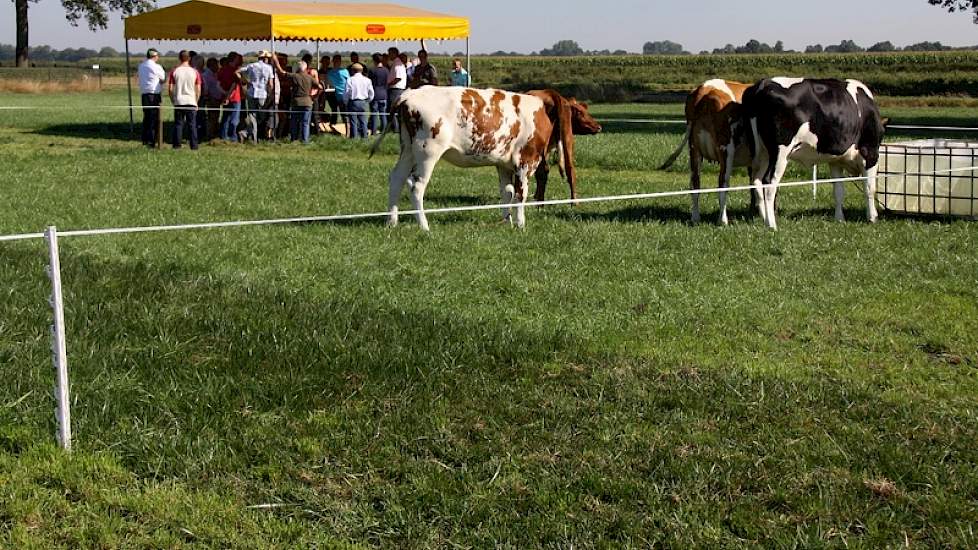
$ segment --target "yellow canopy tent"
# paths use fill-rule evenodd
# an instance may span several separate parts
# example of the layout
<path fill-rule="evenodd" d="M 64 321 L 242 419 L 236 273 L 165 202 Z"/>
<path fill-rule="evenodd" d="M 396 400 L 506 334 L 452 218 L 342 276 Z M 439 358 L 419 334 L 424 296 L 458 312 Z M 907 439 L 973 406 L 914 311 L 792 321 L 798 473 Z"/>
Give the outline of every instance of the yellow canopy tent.
<path fill-rule="evenodd" d="M 393 4 L 356 4 L 231 0 L 190 0 L 175 5 L 124 18 L 128 76 L 130 72 L 129 40 L 220 40 L 269 41 L 274 51 L 275 40 L 294 41 L 366 41 L 447 40 L 466 39 L 467 65 L 470 65 L 468 56 L 470 25 L 466 18 L 410 8 Z M 130 82 L 130 117 L 133 124 L 132 95 Z"/>

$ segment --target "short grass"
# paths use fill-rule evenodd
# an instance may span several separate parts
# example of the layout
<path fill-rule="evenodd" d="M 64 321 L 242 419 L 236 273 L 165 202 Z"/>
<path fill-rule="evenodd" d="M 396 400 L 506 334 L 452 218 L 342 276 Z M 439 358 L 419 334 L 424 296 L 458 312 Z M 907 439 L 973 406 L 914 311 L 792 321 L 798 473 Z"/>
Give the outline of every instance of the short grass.
<path fill-rule="evenodd" d="M 733 225 L 715 227 L 715 198 L 704 198 L 706 223 L 690 226 L 684 198 L 530 210 L 525 232 L 502 226 L 495 212 L 431 216 L 433 232 L 423 236 L 411 219 L 391 231 L 377 221 L 64 239 L 62 249 L 76 441 L 70 456 L 54 448 L 44 249 L 40 241 L 0 244 L 0 545 L 15 547 L 506 547 L 975 546 L 978 517 L 978 230 L 973 223 L 893 218 L 868 226 L 854 188 L 849 189 L 846 224 L 831 221 L 829 191 L 784 190 L 780 232 L 767 232 L 748 212 L 746 195 L 732 196 Z M 128 140 L 125 111 L 86 112 L 88 106 L 120 103 L 119 95 L 3 97 L 3 103 L 69 107 L 39 112 L 0 111 L 0 151 L 3 167 L 0 233 L 36 231 L 51 223 L 69 229 L 382 210 L 395 146 L 367 161 L 365 145 L 324 137 L 311 146 L 206 146 L 200 151 L 148 151 Z M 587 196 L 683 188 L 685 170 L 653 171 L 678 142 L 681 128 L 617 123 L 579 143 L 580 191 Z M 429 207 L 495 202 L 494 172 L 441 166 L 429 191 Z M 968 108 L 892 108 L 894 119 L 970 124 Z M 604 118 L 676 118 L 681 106 L 595 106 Z M 550 196 L 567 196 L 556 181 Z"/>

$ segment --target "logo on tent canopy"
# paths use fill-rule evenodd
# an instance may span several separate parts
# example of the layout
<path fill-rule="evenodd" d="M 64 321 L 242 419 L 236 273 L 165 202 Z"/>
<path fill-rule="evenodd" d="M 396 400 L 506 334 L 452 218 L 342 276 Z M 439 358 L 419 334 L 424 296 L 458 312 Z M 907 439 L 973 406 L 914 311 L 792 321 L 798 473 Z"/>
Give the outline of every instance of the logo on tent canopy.
<path fill-rule="evenodd" d="M 197 35 L 201 34 L 202 30 L 202 26 L 198 24 L 193 24 L 191 25 L 187 25 L 186 32 L 189 35 Z"/>
<path fill-rule="evenodd" d="M 365 28 L 366 33 L 372 35 L 382 35 L 386 33 L 386 29 L 385 25 L 381 24 L 368 24 Z"/>

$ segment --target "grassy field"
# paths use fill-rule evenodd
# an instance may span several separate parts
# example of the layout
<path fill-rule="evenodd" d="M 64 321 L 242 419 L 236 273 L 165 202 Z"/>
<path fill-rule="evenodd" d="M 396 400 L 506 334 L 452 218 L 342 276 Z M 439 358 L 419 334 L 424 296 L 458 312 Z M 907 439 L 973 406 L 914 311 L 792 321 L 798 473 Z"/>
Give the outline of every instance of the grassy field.
<path fill-rule="evenodd" d="M 391 231 L 377 221 L 64 239 L 62 248 L 76 449 L 68 456 L 54 447 L 45 250 L 41 242 L 0 243 L 0 546 L 23 548 L 78 547 L 735 547 L 968 547 L 977 545 L 978 503 L 978 226 L 969 222 L 915 220 L 886 216 L 868 226 L 855 188 L 848 188 L 846 224 L 832 222 L 830 191 L 784 190 L 779 232 L 769 232 L 748 213 L 746 195 L 732 196 L 732 226 L 715 227 L 715 198 L 704 199 L 705 224 L 689 225 L 687 199 L 531 209 L 525 232 L 503 226 L 496 212 L 431 216 L 433 233 L 424 236 L 410 218 Z M 47 106 L 43 111 L 0 111 L 0 158 L 4 159 L 0 234 L 40 230 L 51 223 L 67 229 L 374 211 L 386 207 L 386 176 L 394 161 L 393 140 L 371 161 L 364 144 L 320 137 L 313 145 L 207 146 L 198 151 L 147 151 L 129 139 L 125 111 L 85 109 L 123 101 L 115 94 L 0 97 L 0 105 Z M 687 185 L 682 160 L 671 172 L 652 171 L 679 142 L 682 127 L 608 123 L 604 134 L 578 142 L 582 196 L 678 189 Z M 440 167 L 428 191 L 428 207 L 489 203 L 497 200 L 494 171 Z M 909 108 L 896 102 L 883 113 L 902 123 L 973 124 L 973 109 L 952 106 Z M 602 118 L 676 118 L 681 105 L 597 105 Z M 551 197 L 566 197 L 566 189 L 554 181 Z"/>

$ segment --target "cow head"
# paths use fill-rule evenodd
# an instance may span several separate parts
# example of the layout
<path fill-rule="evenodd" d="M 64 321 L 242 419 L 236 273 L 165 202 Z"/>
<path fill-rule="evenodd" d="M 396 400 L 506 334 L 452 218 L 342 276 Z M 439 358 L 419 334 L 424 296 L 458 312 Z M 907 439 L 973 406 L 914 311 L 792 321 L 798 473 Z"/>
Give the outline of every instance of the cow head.
<path fill-rule="evenodd" d="M 592 135 L 602 132 L 602 126 L 588 113 L 588 104 L 579 102 L 574 98 L 568 98 L 568 103 L 571 110 L 572 135 Z"/>

